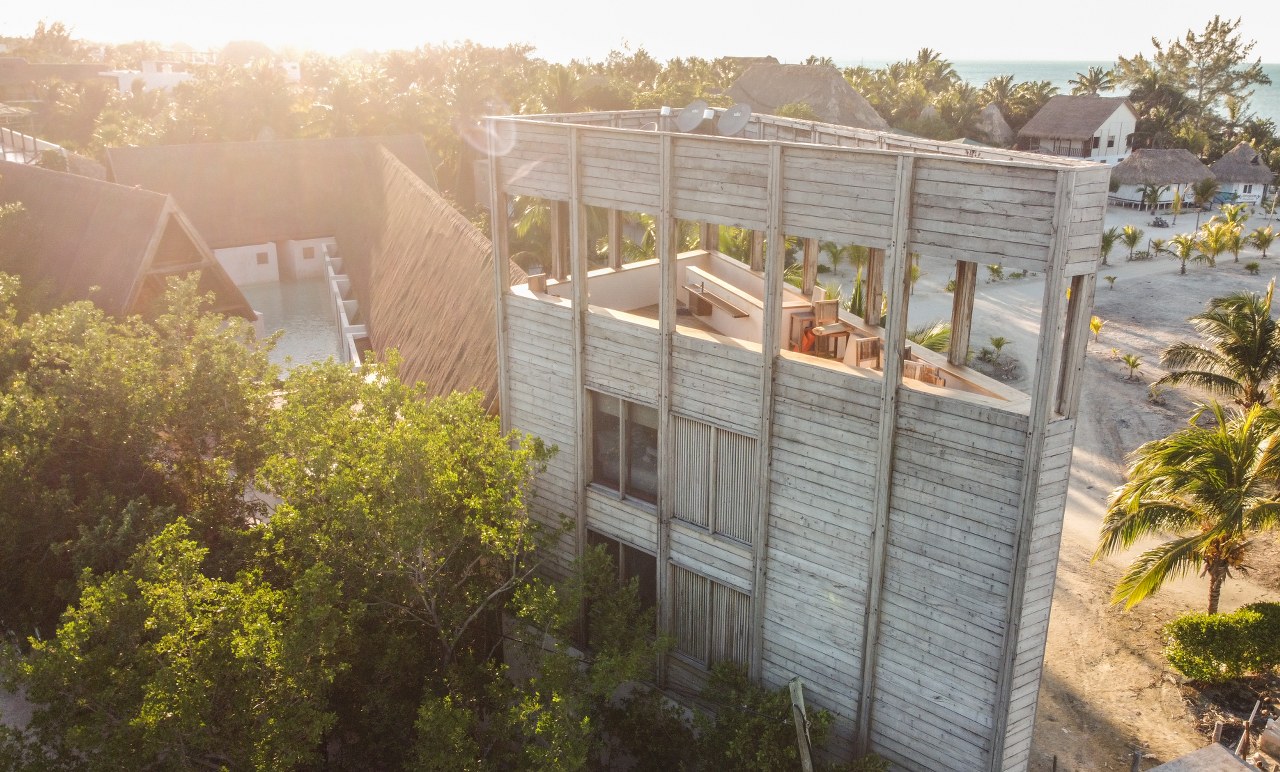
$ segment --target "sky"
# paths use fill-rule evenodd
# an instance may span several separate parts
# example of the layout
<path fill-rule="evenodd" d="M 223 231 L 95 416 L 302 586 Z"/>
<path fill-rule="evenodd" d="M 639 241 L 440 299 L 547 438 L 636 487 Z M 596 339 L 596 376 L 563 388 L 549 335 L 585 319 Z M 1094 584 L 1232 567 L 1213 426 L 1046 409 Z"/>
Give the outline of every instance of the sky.
<path fill-rule="evenodd" d="M 612 49 L 643 48 L 660 60 L 676 56 L 771 55 L 784 62 L 797 62 L 810 54 L 831 57 L 840 63 L 878 62 L 906 58 L 926 46 L 953 60 L 1104 61 L 1151 50 L 1151 37 L 1167 40 L 1193 28 L 1200 31 L 1213 14 L 1207 3 L 1172 0 L 1154 3 L 1121 1 L 1089 5 L 1106 11 L 1082 14 L 1080 4 L 1051 4 L 1006 0 L 976 2 L 816 0 L 796 4 L 742 0 L 735 4 L 694 0 L 650 0 L 628 4 L 581 0 L 418 0 L 369 0 L 301 3 L 290 0 L 222 0 L 218 2 L 176 3 L 171 0 L 134 0 L 121 4 L 92 0 L 44 0 L 7 4 L 0 16 L 0 35 L 29 35 L 39 20 L 65 22 L 76 37 L 101 42 L 144 40 L 215 50 L 230 40 L 258 40 L 274 48 L 289 46 L 338 55 L 352 50 L 381 50 L 469 40 L 488 45 L 528 43 L 546 60 L 601 59 Z M 1245 39 L 1258 41 L 1253 56 L 1280 63 L 1280 3 L 1236 5 Z"/>

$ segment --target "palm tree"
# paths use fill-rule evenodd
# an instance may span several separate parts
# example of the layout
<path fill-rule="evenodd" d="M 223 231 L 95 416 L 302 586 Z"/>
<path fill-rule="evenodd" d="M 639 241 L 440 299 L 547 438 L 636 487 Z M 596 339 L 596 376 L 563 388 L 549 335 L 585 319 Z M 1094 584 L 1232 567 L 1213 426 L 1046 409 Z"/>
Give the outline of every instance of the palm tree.
<path fill-rule="evenodd" d="M 951 326 L 948 321 L 938 320 L 909 330 L 906 335 L 908 340 L 934 352 L 945 352 L 950 345 L 951 333 Z"/>
<path fill-rule="evenodd" d="M 1227 250 L 1232 252 L 1234 258 L 1234 262 L 1238 263 L 1240 250 L 1245 246 L 1246 240 L 1243 235 L 1243 230 L 1240 224 L 1229 224 L 1224 230 L 1223 239 Z"/>
<path fill-rule="evenodd" d="M 1120 236 L 1120 230 L 1116 227 L 1111 227 L 1103 232 L 1102 237 L 1100 250 L 1101 258 L 1101 265 L 1105 266 L 1108 265 L 1108 257 L 1116 242 Z"/>
<path fill-rule="evenodd" d="M 1090 331 L 1095 335 L 1095 342 L 1097 342 L 1101 332 L 1107 322 L 1094 314 L 1090 320 Z"/>
<path fill-rule="evenodd" d="M 1205 178 L 1193 184 L 1191 188 L 1193 194 L 1198 208 L 1197 213 L 1197 229 L 1199 226 L 1200 211 L 1207 209 L 1213 198 L 1216 196 L 1220 189 L 1219 183 L 1213 178 Z"/>
<path fill-rule="evenodd" d="M 1267 251 L 1275 239 L 1277 234 L 1270 225 L 1253 230 L 1249 237 L 1249 242 L 1254 246 L 1261 250 L 1261 257 L 1265 259 L 1267 255 Z"/>
<path fill-rule="evenodd" d="M 1180 260 L 1181 264 L 1180 270 L 1180 274 L 1185 275 L 1187 259 L 1190 259 L 1197 246 L 1197 241 L 1194 235 L 1190 234 L 1179 234 L 1169 239 L 1169 244 L 1172 250 Z"/>
<path fill-rule="evenodd" d="M 1224 222 L 1211 222 L 1205 224 L 1200 230 L 1197 246 L 1205 261 L 1212 267 L 1216 267 L 1216 258 L 1231 247 L 1230 231 L 1234 229 Z"/>
<path fill-rule="evenodd" d="M 1140 369 L 1142 362 L 1140 357 L 1131 353 L 1126 353 L 1121 358 L 1122 363 L 1127 367 L 1129 371 L 1124 380 L 1136 380 L 1136 372 Z"/>
<path fill-rule="evenodd" d="M 1152 213 L 1156 212 L 1160 203 L 1160 199 L 1164 191 L 1168 190 L 1169 185 L 1158 185 L 1151 183 L 1144 183 L 1138 187 L 1138 191 L 1144 206 L 1150 204 Z"/>
<path fill-rule="evenodd" d="M 1183 189 L 1181 183 L 1174 185 L 1174 193 L 1171 205 L 1171 213 L 1172 217 L 1171 224 L 1175 227 L 1177 218 L 1181 213 L 1183 204 Z"/>
<path fill-rule="evenodd" d="M 1092 66 L 1085 73 L 1077 72 L 1076 77 L 1067 81 L 1072 87 L 1071 94 L 1076 95 L 1097 95 L 1103 91 L 1112 91 L 1116 85 L 1116 79 L 1113 71 L 1100 66 Z"/>
<path fill-rule="evenodd" d="M 1271 314 L 1274 279 L 1264 295 L 1240 292 L 1210 300 L 1204 312 L 1190 317 L 1191 324 L 1207 342 L 1207 346 L 1184 342 L 1175 343 L 1163 352 L 1160 362 L 1169 372 L 1157 384 L 1191 384 L 1233 401 L 1246 410 L 1255 405 L 1267 405 L 1270 400 L 1269 388 L 1280 373 L 1280 329 Z"/>
<path fill-rule="evenodd" d="M 1217 613 L 1222 585 L 1233 569 L 1248 570 L 1244 562 L 1252 534 L 1272 529 L 1277 525 L 1280 507 L 1276 492 L 1277 439 L 1275 417 L 1259 406 L 1229 415 L 1215 402 L 1209 408 L 1216 424 L 1205 428 L 1194 424 L 1169 436 L 1143 444 L 1131 454 L 1127 482 L 1112 492 L 1094 560 L 1131 546 L 1141 538 L 1172 533 L 1177 537 L 1145 552 L 1132 563 L 1113 591 L 1112 602 L 1130 608 L 1162 587 L 1165 582 L 1196 569 L 1209 578 L 1208 613 Z"/>
<path fill-rule="evenodd" d="M 1144 231 L 1132 225 L 1125 225 L 1121 231 L 1120 240 L 1129 250 L 1128 260 L 1132 260 L 1136 247 L 1141 241 L 1144 235 Z"/>

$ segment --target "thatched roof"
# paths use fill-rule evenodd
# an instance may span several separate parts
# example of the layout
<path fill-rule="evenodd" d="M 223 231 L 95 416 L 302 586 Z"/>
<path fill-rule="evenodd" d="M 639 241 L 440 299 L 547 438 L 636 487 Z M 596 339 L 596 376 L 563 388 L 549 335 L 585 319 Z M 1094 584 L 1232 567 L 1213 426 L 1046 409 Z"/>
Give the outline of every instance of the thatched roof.
<path fill-rule="evenodd" d="M 1220 183 L 1249 183 L 1266 185 L 1273 183 L 1274 175 L 1256 150 L 1246 142 L 1242 142 L 1208 167 Z"/>
<path fill-rule="evenodd" d="M 1018 133 L 1018 137 L 1041 137 L 1080 140 L 1092 138 L 1104 122 L 1122 105 L 1132 106 L 1125 97 L 1115 97 L 1058 95 L 1052 97 L 1023 127 Z"/>
<path fill-rule="evenodd" d="M 748 69 L 729 87 L 727 94 L 736 102 L 749 105 L 755 112 L 772 113 L 782 106 L 793 103 L 807 104 L 823 122 L 860 128 L 887 131 L 890 127 L 861 94 L 853 89 L 836 68 L 826 65 L 756 64 Z"/>
<path fill-rule="evenodd" d="M 376 351 L 398 348 L 402 358 L 401 377 L 425 384 L 432 395 L 445 394 L 457 389 L 478 388 L 492 397 L 497 394 L 497 335 L 495 326 L 494 279 L 490 241 L 444 199 L 391 154 L 384 151 L 382 169 L 381 226 L 369 257 L 371 274 L 368 303 L 368 315 L 371 341 Z M 513 282 L 525 281 L 523 271 L 512 265 Z"/>
<path fill-rule="evenodd" d="M 1184 149 L 1138 149 L 1112 169 L 1111 179 L 1120 184 L 1154 184 L 1158 185 L 1173 184 L 1191 184 L 1207 178 L 1211 178 L 1215 175 L 1189 151 Z"/>
<path fill-rule="evenodd" d="M 378 225 L 380 210 L 371 203 L 380 197 L 382 188 L 380 147 L 386 147 L 419 177 L 434 185 L 431 156 L 420 136 L 408 136 L 195 144 L 109 149 L 108 164 L 115 181 L 173 195 L 213 249 L 277 241 L 336 236 L 358 297 L 366 297 L 367 270 L 363 256 Z"/>
<path fill-rule="evenodd" d="M 198 270 L 202 273 L 201 290 L 215 292 L 217 310 L 254 318 L 252 308 L 216 261 L 196 230 L 168 196 L 29 165 L 0 162 L 0 204 L 18 202 L 23 206 L 0 248 L 0 270 L 18 274 L 33 293 L 47 299 L 48 305 L 88 298 L 111 314 L 121 315 L 148 311 L 150 302 L 163 291 L 166 276 Z"/>
<path fill-rule="evenodd" d="M 975 128 L 978 134 L 991 143 L 1000 146 L 1011 146 L 1015 140 L 1015 135 L 996 104 L 992 103 L 981 109 Z"/>

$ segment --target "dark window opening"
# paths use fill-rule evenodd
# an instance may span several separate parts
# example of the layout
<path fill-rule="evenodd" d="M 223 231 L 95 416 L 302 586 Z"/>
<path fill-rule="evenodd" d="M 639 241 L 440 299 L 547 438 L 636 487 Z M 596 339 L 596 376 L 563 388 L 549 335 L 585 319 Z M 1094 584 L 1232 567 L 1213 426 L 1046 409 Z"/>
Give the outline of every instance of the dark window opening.
<path fill-rule="evenodd" d="M 308 246 L 303 248 L 303 254 L 302 256 L 304 260 L 308 260 L 316 258 L 316 252 L 315 247 Z"/>
<path fill-rule="evenodd" d="M 658 449 L 657 409 L 604 394 L 589 392 L 591 403 L 591 428 L 592 482 L 636 499 L 656 504 L 658 485 Z"/>
<path fill-rule="evenodd" d="M 587 537 L 588 545 L 592 547 L 603 545 L 617 572 L 617 580 L 621 585 L 635 581 L 637 589 L 637 596 L 642 608 L 646 610 L 656 609 L 657 600 L 656 575 L 656 558 L 652 555 L 593 530 L 588 530 Z M 587 641 L 589 646 L 590 632 L 588 628 L 587 633 Z M 588 608 L 588 622 L 591 614 Z"/>
<path fill-rule="evenodd" d="M 257 265 L 265 265 L 269 263 L 269 254 L 266 252 L 259 252 L 255 254 L 256 258 Z"/>

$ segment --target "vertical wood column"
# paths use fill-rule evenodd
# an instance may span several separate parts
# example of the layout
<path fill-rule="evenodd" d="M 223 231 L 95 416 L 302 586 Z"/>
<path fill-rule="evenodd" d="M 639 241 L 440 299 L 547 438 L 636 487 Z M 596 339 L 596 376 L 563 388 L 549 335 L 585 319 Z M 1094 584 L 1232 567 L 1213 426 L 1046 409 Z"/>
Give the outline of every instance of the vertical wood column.
<path fill-rule="evenodd" d="M 756 271 L 764 271 L 764 252 L 765 234 L 763 231 L 753 230 L 751 235 L 749 261 L 751 270 Z"/>
<path fill-rule="evenodd" d="M 657 225 L 657 253 L 660 271 L 659 302 L 660 370 L 658 402 L 659 422 L 659 476 L 657 566 L 657 591 L 659 599 L 658 625 L 660 634 L 668 635 L 672 628 L 672 600 L 670 586 L 670 523 L 673 513 L 675 480 L 674 443 L 670 405 L 671 401 L 673 342 L 676 324 L 676 223 L 673 213 L 673 136 L 665 133 L 661 139 L 659 159 L 660 175 L 660 208 Z M 658 668 L 660 684 L 665 682 L 665 657 L 661 657 Z"/>
<path fill-rule="evenodd" d="M 900 156 L 897 164 L 893 232 L 888 252 L 890 275 L 890 297 L 885 329 L 885 347 L 878 430 L 872 544 L 863 638 L 862 667 L 857 724 L 857 746 L 865 753 L 869 748 L 879 649 L 882 595 L 887 559 L 894 449 L 896 439 L 897 395 L 903 372 L 902 354 L 906 337 L 911 257 L 907 249 L 914 176 L 914 157 Z M 876 262 L 874 252 L 880 252 L 880 262 L 883 266 L 885 252 L 874 249 L 871 262 Z"/>
<path fill-rule="evenodd" d="M 623 220 L 622 213 L 617 210 L 609 210 L 607 215 L 608 221 L 608 242 L 609 266 L 615 270 L 621 269 L 623 262 Z"/>
<path fill-rule="evenodd" d="M 568 251 L 570 235 L 568 204 L 564 202 L 554 201 L 549 201 L 550 250 L 551 274 L 552 278 L 558 281 L 564 281 L 567 277 L 569 260 Z"/>
<path fill-rule="evenodd" d="M 1070 232 L 1070 219 L 1075 178 L 1075 172 L 1059 171 L 1052 238 L 1047 266 L 1034 378 L 1032 384 L 1027 440 L 1024 453 L 1019 500 L 1019 517 L 1016 527 L 1009 597 L 1006 607 L 1007 626 L 1002 644 L 1000 669 L 997 676 L 993 722 L 993 744 L 988 769 L 997 772 L 1002 769 L 1015 667 L 1026 583 L 1026 577 L 1047 424 L 1052 418 L 1062 362 L 1060 345 L 1065 327 L 1064 307 L 1066 290 L 1065 270 Z"/>
<path fill-rule="evenodd" d="M 812 299 L 813 292 L 816 284 L 818 256 L 818 240 L 814 238 L 804 238 L 803 243 L 803 258 L 802 291 L 806 299 Z"/>
<path fill-rule="evenodd" d="M 577 457 L 575 489 L 575 545 L 577 557 L 582 557 L 586 550 L 587 535 L 586 486 L 590 479 L 592 454 L 589 445 L 589 425 L 591 408 L 585 387 L 585 345 L 588 304 L 587 258 L 586 211 L 580 200 L 581 171 L 578 154 L 579 130 L 570 126 L 568 141 L 568 159 L 570 198 L 567 209 L 569 227 L 566 234 L 572 284 L 573 379 Z"/>
<path fill-rule="evenodd" d="M 507 354 L 508 347 L 505 308 L 506 298 L 510 291 L 509 250 L 509 223 L 508 200 L 501 178 L 500 158 L 494 145 L 496 134 L 496 121 L 490 118 L 487 123 L 487 144 L 490 198 L 492 258 L 495 286 L 494 292 L 497 340 L 498 394 L 499 412 L 501 429 L 506 434 L 511 428 L 508 412 L 510 404 L 510 387 L 508 375 Z"/>
<path fill-rule="evenodd" d="M 762 676 L 764 639 L 763 631 L 766 602 L 766 593 L 769 516 L 771 493 L 771 439 L 773 420 L 773 382 L 781 335 L 781 313 L 783 290 L 784 241 L 782 237 L 782 185 L 783 147 L 775 142 L 770 148 L 770 163 L 767 186 L 768 207 L 767 220 L 768 255 L 762 257 L 764 273 L 764 298 L 760 377 L 761 393 L 756 462 L 760 484 L 755 515 L 755 537 L 753 543 L 753 576 L 751 600 L 751 652 L 749 672 L 754 680 Z M 759 243 L 753 234 L 753 245 Z"/>
<path fill-rule="evenodd" d="M 951 322 L 951 334 L 948 360 L 952 365 L 961 366 L 965 365 L 970 344 L 976 286 L 977 263 L 958 260 L 955 265 L 955 287 L 953 291 L 953 302 Z"/>
<path fill-rule="evenodd" d="M 863 317 L 865 324 L 877 329 L 880 325 L 883 293 L 885 250 L 876 248 L 869 248 L 864 289 L 864 310 Z"/>
<path fill-rule="evenodd" d="M 1063 346 L 1063 361 L 1055 409 L 1057 413 L 1070 418 L 1074 418 L 1078 407 L 1079 395 L 1083 378 L 1084 360 L 1090 331 L 1089 327 L 1091 314 L 1085 309 L 1093 309 L 1097 275 L 1094 271 L 1072 278 L 1066 325 L 1067 336 Z"/>
<path fill-rule="evenodd" d="M 700 241 L 700 248 L 709 251 L 719 251 L 719 225 L 712 223 L 703 223 L 699 225 Z"/>

